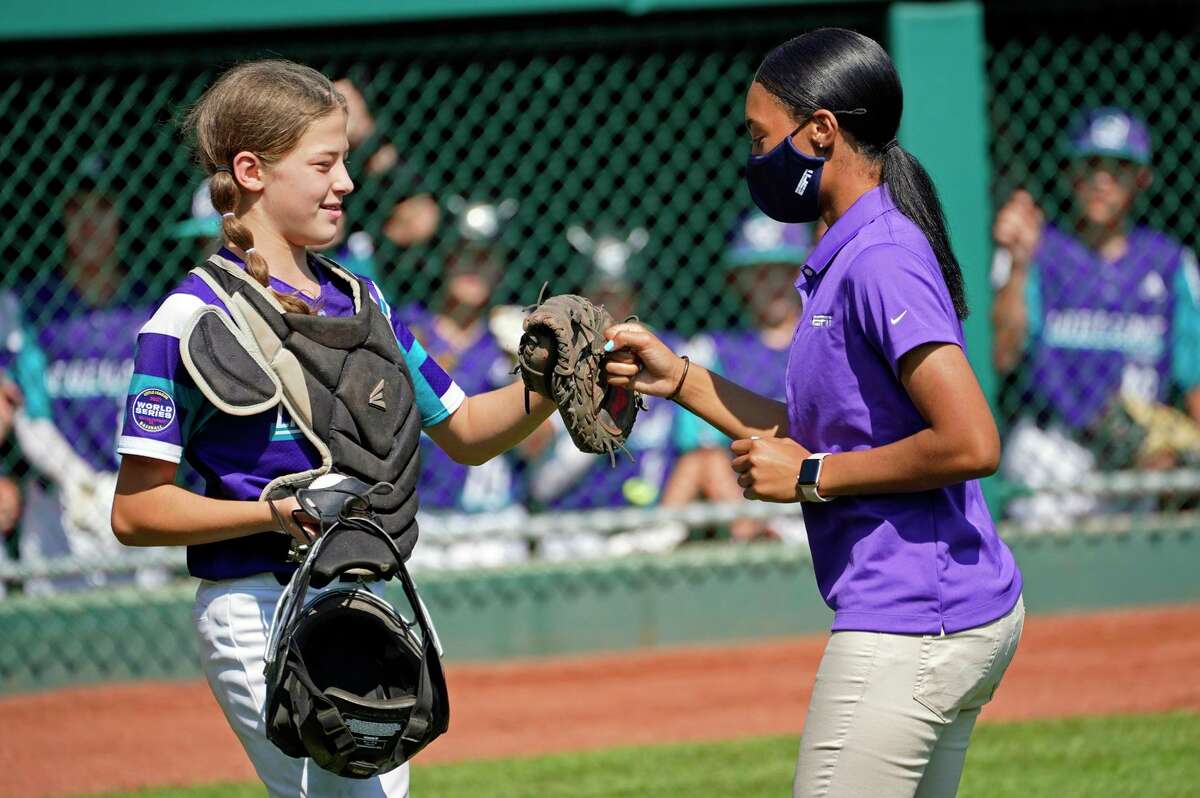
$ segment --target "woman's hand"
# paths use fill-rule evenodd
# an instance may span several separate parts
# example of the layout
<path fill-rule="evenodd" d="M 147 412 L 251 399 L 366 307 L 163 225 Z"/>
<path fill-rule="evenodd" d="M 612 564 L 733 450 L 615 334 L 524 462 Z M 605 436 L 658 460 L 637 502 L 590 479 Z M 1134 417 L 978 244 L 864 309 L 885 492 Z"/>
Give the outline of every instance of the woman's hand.
<path fill-rule="evenodd" d="M 288 534 L 299 543 L 305 545 L 311 544 L 320 535 L 320 529 L 318 521 L 301 509 L 298 500 L 293 496 L 268 502 L 272 507 L 277 524 L 277 531 Z"/>
<path fill-rule="evenodd" d="M 679 384 L 686 363 L 652 333 L 640 324 L 626 322 L 609 327 L 604 333 L 612 350 L 605 364 L 609 383 L 614 386 L 629 387 L 639 393 L 664 398 L 673 395 Z"/>
<path fill-rule="evenodd" d="M 803 461 L 809 456 L 810 452 L 790 438 L 771 438 L 753 437 L 734 441 L 730 446 L 736 458 L 731 463 L 733 469 L 738 475 L 738 483 L 747 499 L 776 502 L 794 502 L 802 500 L 796 484 Z"/>

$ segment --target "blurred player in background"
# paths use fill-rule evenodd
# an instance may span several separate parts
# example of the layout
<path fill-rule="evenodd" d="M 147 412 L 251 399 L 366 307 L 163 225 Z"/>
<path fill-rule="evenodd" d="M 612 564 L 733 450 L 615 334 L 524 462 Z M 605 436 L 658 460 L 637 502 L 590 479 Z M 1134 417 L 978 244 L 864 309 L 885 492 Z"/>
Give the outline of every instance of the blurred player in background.
<path fill-rule="evenodd" d="M 30 482 L 27 518 L 20 541 L 20 557 L 27 561 L 63 556 L 122 556 L 127 554 L 112 536 L 109 518 L 118 462 L 116 451 L 137 333 L 150 312 L 141 282 L 128 278 L 119 247 L 121 224 L 118 202 L 105 188 L 115 173 L 106 156 L 93 154 L 83 160 L 78 186 L 62 201 L 64 257 L 54 279 L 35 286 L 25 306 L 38 316 L 24 320 L 30 334 L 21 374 L 26 403 L 16 422 L 16 432 L 24 457 L 55 486 L 45 493 L 37 482 Z M 32 591 L 77 585 L 76 580 L 57 579 L 52 582 L 32 581 L 26 587 Z M 161 583 L 165 573 L 155 568 L 138 571 L 141 584 Z M 83 581 L 90 585 L 109 581 L 105 573 L 94 573 Z"/>
<path fill-rule="evenodd" d="M 1200 278 L 1194 253 L 1167 234 L 1135 223 L 1134 204 L 1152 182 L 1150 132 L 1144 121 L 1126 109 L 1107 107 L 1080 113 L 1067 130 L 1075 216 L 1065 226 L 1050 225 L 1028 191 L 1017 191 L 999 211 L 993 230 L 998 250 L 992 277 L 997 290 L 993 311 L 996 367 L 1003 375 L 1024 369 L 1025 395 L 1017 397 L 1022 411 L 1007 439 L 1001 471 L 1007 478 L 1034 490 L 1050 481 L 1069 484 L 1089 472 L 1133 467 L 1164 468 L 1178 462 L 1171 440 L 1152 447 L 1125 444 L 1110 432 L 1118 427 L 1139 428 L 1141 418 L 1170 413 L 1161 406 L 1176 397 L 1193 420 L 1200 420 Z M 1038 527 L 1070 524 L 1075 517 L 1102 508 L 1096 497 L 1059 491 L 1015 499 L 1007 509 L 1014 518 Z M 1186 420 L 1176 441 L 1189 438 Z"/>
<path fill-rule="evenodd" d="M 436 305 L 431 308 L 415 303 L 399 309 L 399 315 L 442 368 L 453 375 L 466 394 L 485 392 L 516 381 L 511 353 L 499 344 L 490 322 L 494 314 L 493 293 L 504 276 L 509 257 L 501 241 L 505 226 L 517 211 L 518 203 L 510 198 L 498 202 L 472 201 L 453 196 L 448 202 L 457 238 L 444 259 L 442 283 Z M 422 473 L 419 485 L 423 511 L 482 513 L 518 524 L 525 512 L 521 503 L 515 461 L 511 454 L 497 457 L 480 466 L 469 467 L 455 462 L 426 436 L 422 438 Z M 420 564 L 448 566 L 491 565 L 525 560 L 528 550 L 524 541 L 492 539 L 443 546 L 426 545 L 414 555 Z"/>
<path fill-rule="evenodd" d="M 578 451 L 557 415 L 550 420 L 555 434 L 544 449 L 532 457 L 526 471 L 531 506 L 552 512 L 627 507 L 651 507 L 664 504 L 663 491 L 677 459 L 678 410 L 672 403 L 651 399 L 639 417 L 626 444 L 628 451 L 616 453 L 615 467 L 608 457 Z M 647 232 L 639 227 L 625 234 L 590 233 L 581 226 L 573 226 L 566 231 L 569 242 L 588 262 L 588 274 L 581 293 L 596 304 L 603 305 L 614 319 L 621 320 L 637 314 L 641 304 L 637 286 L 639 274 L 638 255 L 650 240 Z M 609 536 L 585 532 L 559 535 L 542 541 L 542 554 L 547 560 L 672 549 L 687 537 L 687 528 L 677 523 L 664 523 Z M 682 504 L 699 491 L 691 486 L 677 490 L 681 498 L 673 504 Z M 666 339 L 678 344 L 681 338 L 669 331 L 659 332 Z M 694 472 L 688 472 L 691 479 L 701 478 Z"/>
<path fill-rule="evenodd" d="M 788 224 L 777 222 L 755 209 L 738 224 L 722 263 L 745 308 L 741 325 L 730 329 L 700 333 L 685 348 L 693 361 L 775 401 L 785 401 L 785 375 L 788 350 L 800 316 L 801 305 L 793 284 L 815 243 L 814 224 Z M 664 492 L 667 501 L 685 503 L 700 495 L 676 496 L 691 484 L 701 489 L 703 497 L 718 501 L 741 501 L 743 492 L 730 468 L 729 439 L 691 413 L 681 413 L 679 422 L 685 450 Z M 730 529 L 735 540 L 780 539 L 806 544 L 803 521 L 798 519 L 781 519 L 766 523 L 746 519 L 734 523 Z M 701 479 L 682 478 L 693 468 Z"/>
<path fill-rule="evenodd" d="M 413 166 L 403 160 L 384 126 L 379 125 L 365 98 L 354 81 L 345 78 L 334 82 L 335 86 L 346 99 L 349 124 L 350 168 L 360 196 L 352 203 L 349 214 L 340 220 L 338 236 L 323 250 L 331 257 L 357 273 L 377 281 L 381 279 L 375 251 L 381 238 L 400 248 L 415 247 L 429 242 L 438 230 L 441 216 L 437 201 L 422 185 L 422 180 Z"/>

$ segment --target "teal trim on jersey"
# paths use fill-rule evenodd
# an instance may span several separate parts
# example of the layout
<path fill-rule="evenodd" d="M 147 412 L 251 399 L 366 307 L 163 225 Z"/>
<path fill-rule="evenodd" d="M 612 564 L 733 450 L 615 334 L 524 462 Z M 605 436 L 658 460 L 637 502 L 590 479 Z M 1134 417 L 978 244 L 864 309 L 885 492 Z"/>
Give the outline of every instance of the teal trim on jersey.
<path fill-rule="evenodd" d="M 303 433 L 298 427 L 292 425 L 280 425 L 276 424 L 273 428 L 271 440 L 276 441 L 297 440 L 306 438 Z"/>
<path fill-rule="evenodd" d="M 421 415 L 423 427 L 431 427 L 445 420 L 450 415 L 449 411 L 421 373 L 419 368 L 429 357 L 419 340 L 414 337 L 411 349 L 405 350 L 401 345 L 415 389 L 415 396 L 418 409 Z"/>
<path fill-rule="evenodd" d="M 52 415 L 51 399 L 46 386 L 45 376 L 47 367 L 47 360 L 30 330 L 24 329 L 22 347 L 13 362 L 13 378 L 23 394 L 25 412 L 31 419 L 49 419 Z"/>
<path fill-rule="evenodd" d="M 416 403 L 421 416 L 423 427 L 431 427 L 445 420 L 451 414 L 420 372 L 420 367 L 429 357 L 419 340 L 413 337 L 412 347 L 407 350 L 397 336 L 397 342 L 405 358 L 414 386 Z M 395 331 L 395 322 L 390 305 L 376 282 L 371 280 L 372 295 Z"/>
<path fill-rule="evenodd" d="M 1200 387 L 1200 275 L 1195 254 L 1190 249 L 1184 249 L 1181 256 L 1181 263 L 1176 275 L 1174 288 L 1175 292 L 1171 367 L 1173 379 L 1184 391 Z"/>
<path fill-rule="evenodd" d="M 1036 263 L 1031 263 L 1028 268 L 1025 290 L 1025 299 L 1027 320 L 1027 340 L 1032 341 L 1041 336 L 1043 318 L 1043 305 L 1040 284 L 1040 276 Z"/>

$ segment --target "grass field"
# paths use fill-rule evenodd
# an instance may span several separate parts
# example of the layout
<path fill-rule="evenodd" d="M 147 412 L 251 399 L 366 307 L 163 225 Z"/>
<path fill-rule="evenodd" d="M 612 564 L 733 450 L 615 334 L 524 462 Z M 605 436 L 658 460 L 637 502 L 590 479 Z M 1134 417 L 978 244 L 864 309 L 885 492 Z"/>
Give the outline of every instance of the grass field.
<path fill-rule="evenodd" d="M 986 725 L 977 728 L 959 798 L 1079 798 L 1090 797 L 1200 798 L 1200 714 L 1174 713 L 1159 715 L 1107 717 Z M 674 744 L 530 758 L 415 767 L 412 795 L 442 798 L 632 798 L 670 796 L 697 798 L 775 798 L 789 794 L 797 739 L 787 736 L 702 744 Z M 258 785 L 219 785 L 200 788 L 151 790 L 107 795 L 102 798 L 262 798 L 266 792 Z"/>

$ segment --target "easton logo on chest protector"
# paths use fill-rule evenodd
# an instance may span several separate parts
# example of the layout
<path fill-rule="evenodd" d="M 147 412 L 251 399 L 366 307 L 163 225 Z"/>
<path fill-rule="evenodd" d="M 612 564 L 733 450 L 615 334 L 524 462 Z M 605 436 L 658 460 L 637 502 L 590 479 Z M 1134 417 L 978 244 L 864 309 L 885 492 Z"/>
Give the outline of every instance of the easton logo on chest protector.
<path fill-rule="evenodd" d="M 416 541 L 417 483 L 419 469 L 420 415 L 416 408 L 414 384 L 392 326 L 371 296 L 367 283 L 324 258 L 313 256 L 313 267 L 327 271 L 354 300 L 353 316 L 322 316 L 284 312 L 275 297 L 235 263 L 217 254 L 191 272 L 210 286 L 225 307 L 204 306 L 189 321 L 180 342 L 184 364 L 200 389 L 218 409 L 233 415 L 252 415 L 281 405 L 322 459 L 319 465 L 304 471 L 277 477 L 265 487 L 260 498 L 284 498 L 331 470 L 371 483 L 387 483 L 389 492 L 373 495 L 372 504 L 383 526 L 407 557 Z"/>
<path fill-rule="evenodd" d="M 382 378 L 373 389 L 368 400 L 369 405 L 383 411 L 387 409 L 384 399 L 384 387 L 385 381 Z"/>

